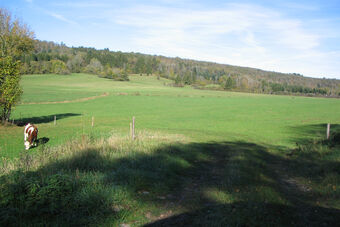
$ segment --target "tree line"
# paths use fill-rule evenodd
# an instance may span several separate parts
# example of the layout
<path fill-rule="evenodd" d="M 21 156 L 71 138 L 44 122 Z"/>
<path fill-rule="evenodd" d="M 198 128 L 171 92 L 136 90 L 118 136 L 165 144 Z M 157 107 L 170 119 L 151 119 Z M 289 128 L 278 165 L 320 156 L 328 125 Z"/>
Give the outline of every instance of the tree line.
<path fill-rule="evenodd" d="M 22 63 L 21 74 L 42 74 L 49 73 L 62 74 L 77 73 L 81 72 L 95 74 L 99 76 L 116 80 L 128 80 L 128 74 L 151 75 L 167 78 L 173 80 L 173 85 L 178 86 L 192 85 L 197 88 L 202 89 L 206 89 L 214 85 L 214 89 L 221 89 L 233 91 L 237 91 L 272 94 L 297 94 L 327 96 L 340 96 L 340 81 L 333 79 L 319 79 L 306 77 L 295 73 L 289 74 L 267 71 L 251 68 L 184 59 L 142 54 L 138 53 L 125 53 L 118 51 L 110 51 L 109 49 L 97 50 L 95 48 L 79 47 L 67 47 L 64 43 L 59 44 L 52 42 L 34 40 L 34 52 L 24 55 L 19 59 Z"/>

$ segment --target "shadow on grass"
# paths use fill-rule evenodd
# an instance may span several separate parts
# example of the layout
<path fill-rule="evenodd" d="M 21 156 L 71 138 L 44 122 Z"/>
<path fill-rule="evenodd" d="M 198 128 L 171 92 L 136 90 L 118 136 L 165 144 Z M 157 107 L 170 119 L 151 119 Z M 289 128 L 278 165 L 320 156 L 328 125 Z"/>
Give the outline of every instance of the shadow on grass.
<path fill-rule="evenodd" d="M 327 124 L 325 123 L 323 124 L 322 124 L 300 125 L 296 127 L 291 127 L 292 133 L 292 135 L 295 135 L 295 137 L 292 137 L 290 141 L 295 143 L 304 145 L 310 143 L 313 139 L 318 138 L 319 141 L 321 137 L 322 139 L 326 140 L 326 138 Z M 338 124 L 331 124 L 330 128 L 330 132 L 331 136 L 335 134 L 333 133 L 340 132 L 340 125 Z"/>
<path fill-rule="evenodd" d="M 316 193 L 306 190 L 289 180 L 293 177 L 306 177 L 305 173 L 293 168 L 299 165 L 309 166 L 312 164 L 317 166 L 338 165 L 338 162 L 311 160 L 305 163 L 275 155 L 268 151 L 278 148 L 240 141 L 238 142 L 216 142 L 162 145 L 149 154 L 136 152 L 121 158 L 112 158 L 109 152 L 119 152 L 115 150 L 105 153 L 90 148 L 75 153 L 72 157 L 52 162 L 33 172 L 15 172 L 0 178 L 0 223 L 8 225 L 28 224 L 53 225 L 87 225 L 92 224 L 101 225 L 109 222 L 113 225 L 124 222 L 126 217 L 138 212 L 135 207 L 137 202 L 147 214 L 149 205 L 159 207 L 159 214 L 149 215 L 139 224 L 152 223 L 147 226 L 223 226 L 230 225 L 234 226 L 245 225 L 255 226 L 272 225 L 292 225 L 305 226 L 336 225 L 340 222 L 340 213 L 338 209 L 316 206 Z M 321 177 L 324 173 L 320 170 L 313 173 Z"/>
<path fill-rule="evenodd" d="M 48 142 L 50 139 L 46 137 L 41 137 L 43 138 L 38 138 L 37 142 L 37 146 L 43 145 L 47 143 L 48 143 Z"/>
<path fill-rule="evenodd" d="M 55 115 L 56 117 L 56 119 L 59 120 L 64 118 L 76 116 L 80 116 L 82 114 L 72 113 L 65 113 L 61 114 L 57 114 L 44 116 L 34 117 L 29 117 L 20 119 L 16 119 L 14 120 L 15 124 L 19 126 L 23 126 L 27 124 L 27 123 L 31 123 L 36 124 L 53 122 L 54 120 Z"/>
<path fill-rule="evenodd" d="M 298 210 L 293 206 L 271 203 L 251 202 L 244 201 L 240 202 L 236 202 L 231 204 L 218 204 L 200 209 L 191 212 L 187 212 L 156 221 L 152 223 L 143 225 L 147 227 L 162 226 L 241 226 L 319 226 L 322 224 L 325 226 L 332 225 L 336 225 L 335 218 L 330 216 L 340 215 L 338 210 L 312 206 L 308 207 L 316 214 L 311 216 L 306 220 L 302 220 Z"/>

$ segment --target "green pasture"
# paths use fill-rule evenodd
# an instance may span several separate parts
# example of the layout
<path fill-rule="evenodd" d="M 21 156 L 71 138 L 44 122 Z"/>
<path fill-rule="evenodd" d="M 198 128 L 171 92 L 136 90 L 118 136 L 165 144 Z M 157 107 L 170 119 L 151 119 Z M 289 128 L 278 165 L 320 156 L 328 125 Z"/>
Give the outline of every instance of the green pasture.
<path fill-rule="evenodd" d="M 160 131 L 172 134 L 181 134 L 197 142 L 220 141 L 243 141 L 287 147 L 291 148 L 296 146 L 296 141 L 308 138 L 321 138 L 325 136 L 325 132 L 310 133 L 310 128 L 328 123 L 335 124 L 340 124 L 340 99 L 334 99 L 265 95 L 230 92 L 199 90 L 189 87 L 179 88 L 167 86 L 172 82 L 163 78 L 159 80 L 154 76 L 142 76 L 136 75 L 130 76 L 130 82 L 119 82 L 85 74 L 62 75 L 27 75 L 22 77 L 22 86 L 24 90 L 21 102 L 14 110 L 12 116 L 15 122 L 30 122 L 38 125 L 40 138 L 48 138 L 47 146 L 53 146 L 61 144 L 74 138 L 78 138 L 83 134 L 89 134 L 105 136 L 115 132 L 128 135 L 131 118 L 136 116 L 136 130 Z M 15 126 L 0 126 L 0 156 L 8 158 L 16 157 L 23 148 L 23 127 Z M 99 96 L 105 93 L 109 95 L 86 101 L 80 100 L 88 97 Z M 39 102 L 60 102 L 62 103 L 39 104 Z M 53 121 L 55 115 L 57 119 L 57 126 Z M 94 128 L 90 126 L 94 116 Z M 66 104 L 61 101 L 75 101 Z"/>
<path fill-rule="evenodd" d="M 21 102 L 15 109 L 12 116 L 16 125 L 0 126 L 0 226 L 36 225 L 57 226 L 240 226 L 336 226 L 340 221 L 340 179 L 339 175 L 340 147 L 340 99 L 264 95 L 217 91 L 197 90 L 190 87 L 177 88 L 169 86 L 170 81 L 152 76 L 131 75 L 129 82 L 119 82 L 84 74 L 65 75 L 31 75 L 22 77 L 24 92 Z M 35 123 L 39 129 L 39 146 L 23 152 L 23 123 L 27 122 Z M 131 140 L 129 134 L 129 124 L 135 115 L 137 139 Z M 331 139 L 326 141 L 326 123 L 331 123 Z M 58 120 L 54 126 L 54 115 Z M 94 116 L 94 127 L 90 126 Z"/>

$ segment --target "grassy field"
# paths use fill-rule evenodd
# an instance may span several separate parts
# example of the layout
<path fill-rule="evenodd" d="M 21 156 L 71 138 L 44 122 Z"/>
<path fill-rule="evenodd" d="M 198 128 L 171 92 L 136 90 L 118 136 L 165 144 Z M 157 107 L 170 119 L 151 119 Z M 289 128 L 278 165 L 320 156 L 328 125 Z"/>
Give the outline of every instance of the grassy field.
<path fill-rule="evenodd" d="M 159 226 L 180 226 L 299 225 L 320 226 L 340 223 L 340 176 L 339 162 L 340 158 L 339 135 L 334 133 L 331 141 L 325 141 L 326 123 L 332 123 L 332 132 L 339 131 L 340 99 L 276 96 L 216 91 L 196 90 L 189 87 L 176 88 L 165 85 L 171 81 L 150 76 L 130 76 L 131 82 L 118 82 L 83 74 L 73 74 L 68 76 L 52 75 L 34 75 L 24 76 L 22 82 L 24 93 L 21 104 L 17 106 L 13 114 L 15 122 L 33 122 L 39 127 L 40 145 L 27 152 L 23 151 L 23 128 L 18 126 L 0 126 L 0 152 L 2 159 L 0 167 L 0 224 L 62 225 L 66 224 L 116 226 L 121 224 Z M 129 137 L 129 126 L 132 116 L 136 116 L 137 140 L 132 142 Z M 53 124 L 53 117 L 57 115 L 57 125 Z M 92 115 L 95 119 L 95 126 L 91 127 Z"/>
<path fill-rule="evenodd" d="M 38 75 L 24 76 L 22 82 L 24 93 L 22 100 L 22 104 L 17 106 L 13 114 L 14 121 L 33 122 L 39 126 L 39 136 L 49 138 L 49 145 L 61 144 L 70 139 L 92 131 L 107 136 L 112 131 L 128 134 L 132 116 L 136 116 L 136 128 L 142 130 L 152 130 L 185 135 L 195 141 L 229 141 L 242 140 L 259 143 L 294 147 L 297 139 L 303 139 L 310 136 L 314 138 L 324 137 L 326 133 L 309 135 L 308 131 L 311 126 L 329 123 L 335 124 L 340 123 L 339 115 L 340 109 L 340 100 L 333 99 L 262 95 L 226 92 L 195 90 L 189 87 L 183 88 L 175 88 L 163 85 L 170 82 L 164 79 L 158 80 L 154 77 L 138 76 L 132 76 L 130 82 L 117 82 L 90 75 L 78 74 L 73 74 L 68 76 L 52 75 Z M 21 127 L 1 127 L 0 132 L 0 156 L 9 158 L 16 157 L 23 148 L 23 131 Z M 27 103 L 52 102 L 70 100 L 75 100 L 88 97 L 98 96 L 107 92 L 108 96 L 81 102 L 41 104 L 24 104 Z M 53 117 L 57 116 L 57 126 L 53 126 Z M 95 119 L 95 127 L 91 128 L 92 115 Z"/>

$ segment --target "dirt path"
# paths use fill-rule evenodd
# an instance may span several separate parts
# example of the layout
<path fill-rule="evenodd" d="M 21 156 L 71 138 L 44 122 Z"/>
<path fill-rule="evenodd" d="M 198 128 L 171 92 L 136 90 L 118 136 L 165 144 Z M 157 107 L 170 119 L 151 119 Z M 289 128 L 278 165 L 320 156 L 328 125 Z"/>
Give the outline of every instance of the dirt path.
<path fill-rule="evenodd" d="M 109 93 L 105 93 L 107 92 L 103 93 L 102 95 L 89 97 L 83 98 L 72 100 L 57 101 L 49 102 L 36 102 L 24 103 L 20 103 L 23 104 L 29 105 L 38 104 L 52 104 L 65 103 L 69 103 L 82 102 L 95 99 L 105 97 L 109 95 Z"/>

